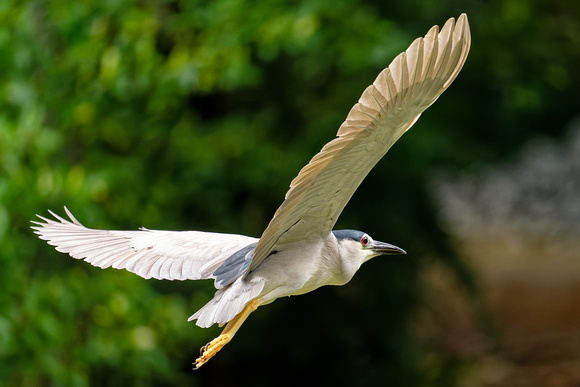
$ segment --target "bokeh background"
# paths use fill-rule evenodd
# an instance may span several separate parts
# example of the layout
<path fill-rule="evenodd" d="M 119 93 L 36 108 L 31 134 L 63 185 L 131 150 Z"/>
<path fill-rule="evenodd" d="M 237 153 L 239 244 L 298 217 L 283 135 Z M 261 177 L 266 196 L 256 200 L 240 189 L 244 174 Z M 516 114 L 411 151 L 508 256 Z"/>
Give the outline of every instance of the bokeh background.
<path fill-rule="evenodd" d="M 3 0 L 0 11 L 0 386 L 225 386 L 347 385 L 358 386 L 571 386 L 580 384 L 580 3 L 570 0 L 369 1 L 103 0 L 61 1 Z M 148 281 L 124 271 L 98 269 L 66 257 L 35 237 L 28 223 L 38 214 L 68 206 L 85 225 L 96 228 L 200 230 L 260 235 L 299 169 L 331 138 L 366 86 L 415 38 L 463 12 L 469 15 L 473 40 L 470 56 L 456 81 L 374 169 L 345 210 L 336 228 L 355 228 L 407 249 L 408 256 L 376 259 L 364 265 L 348 286 L 323 288 L 306 296 L 281 299 L 253 314 L 229 346 L 197 373 L 190 370 L 201 346 L 219 333 L 219 328 L 201 329 L 185 320 L 213 295 L 212 283 Z"/>

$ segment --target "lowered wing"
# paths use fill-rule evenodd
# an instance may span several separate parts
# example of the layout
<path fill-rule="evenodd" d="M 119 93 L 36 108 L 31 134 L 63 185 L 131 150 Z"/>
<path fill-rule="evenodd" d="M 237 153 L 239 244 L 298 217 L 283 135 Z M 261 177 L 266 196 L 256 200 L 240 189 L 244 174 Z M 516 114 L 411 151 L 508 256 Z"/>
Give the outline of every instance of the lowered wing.
<path fill-rule="evenodd" d="M 372 85 L 366 89 L 339 129 L 336 138 L 327 144 L 300 172 L 291 184 L 284 201 L 263 233 L 254 252 L 250 270 L 255 269 L 271 252 L 283 250 L 285 245 L 295 242 L 315 240 L 329 233 L 346 204 L 367 174 L 389 149 L 417 120 L 422 112 L 430 106 L 454 80 L 465 62 L 471 42 L 470 32 L 466 14 L 461 14 L 456 23 L 453 18 L 447 21 L 440 33 L 437 26 L 433 27 L 424 38 L 417 38 L 406 51 L 395 58 L 388 68 L 382 71 Z"/>
<path fill-rule="evenodd" d="M 190 280 L 214 278 L 213 274 L 224 261 L 238 251 L 257 241 L 258 239 L 240 235 L 190 231 L 164 231 L 143 229 L 138 231 L 118 231 L 91 229 L 85 227 L 64 207 L 71 221 L 65 219 L 51 212 L 57 221 L 38 216 L 43 222 L 34 222 L 37 226 L 32 227 L 41 238 L 56 247 L 57 251 L 66 253 L 75 258 L 84 260 L 97 267 L 106 268 L 110 267 L 127 270 L 147 279 Z"/>

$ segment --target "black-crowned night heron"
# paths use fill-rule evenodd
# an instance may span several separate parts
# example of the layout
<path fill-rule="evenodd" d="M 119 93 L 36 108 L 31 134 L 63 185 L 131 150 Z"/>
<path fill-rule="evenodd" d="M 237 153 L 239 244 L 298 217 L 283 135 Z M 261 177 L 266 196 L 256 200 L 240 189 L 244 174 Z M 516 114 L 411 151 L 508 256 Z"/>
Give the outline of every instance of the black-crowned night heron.
<path fill-rule="evenodd" d="M 145 278 L 180 280 L 214 279 L 217 290 L 213 299 L 189 318 L 202 327 L 228 323 L 221 334 L 205 346 L 195 364 L 197 369 L 204 364 L 229 342 L 251 312 L 258 307 L 272 302 L 279 297 L 303 294 L 325 285 L 342 285 L 348 282 L 363 263 L 375 256 L 406 253 L 398 247 L 374 240 L 364 232 L 349 230 L 331 231 L 337 218 L 363 179 L 399 137 L 416 122 L 422 112 L 432 104 L 453 81 L 465 62 L 470 46 L 470 33 L 466 15 L 462 14 L 456 22 L 452 17 L 440 31 L 437 26 L 431 28 L 424 38 L 418 38 L 384 70 L 364 92 L 341 126 L 335 139 L 329 142 L 300 172 L 291 184 L 284 201 L 259 239 L 246 236 L 195 231 L 163 231 L 143 229 L 139 231 L 111 231 L 86 228 L 65 208 L 69 221 L 50 212 L 58 221 L 42 218 L 33 228 L 38 235 L 58 250 L 102 268 L 112 267 L 133 272 Z"/>

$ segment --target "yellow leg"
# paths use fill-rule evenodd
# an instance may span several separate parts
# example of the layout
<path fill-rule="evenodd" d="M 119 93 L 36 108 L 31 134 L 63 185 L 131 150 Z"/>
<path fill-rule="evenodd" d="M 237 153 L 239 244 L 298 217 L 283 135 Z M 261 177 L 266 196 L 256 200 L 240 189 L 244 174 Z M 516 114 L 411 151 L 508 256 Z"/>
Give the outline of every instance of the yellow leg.
<path fill-rule="evenodd" d="M 262 302 L 261 298 L 252 301 L 246 305 L 242 311 L 231 320 L 229 321 L 220 335 L 201 348 L 201 352 L 200 357 L 197 358 L 195 362 L 195 369 L 198 369 L 214 356 L 230 341 L 246 319 L 254 311 L 255 311 Z"/>

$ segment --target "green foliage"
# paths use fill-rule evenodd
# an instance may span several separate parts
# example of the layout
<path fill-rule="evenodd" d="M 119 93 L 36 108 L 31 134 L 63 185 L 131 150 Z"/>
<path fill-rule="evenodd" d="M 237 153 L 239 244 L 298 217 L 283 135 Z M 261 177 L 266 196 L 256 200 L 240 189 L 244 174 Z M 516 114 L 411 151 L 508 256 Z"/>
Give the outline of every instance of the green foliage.
<path fill-rule="evenodd" d="M 533 133 L 557 134 L 578 109 L 578 76 L 574 66 L 580 58 L 579 7 L 563 0 L 471 1 L 468 5 L 414 0 L 401 2 L 312 0 L 303 2 L 214 0 L 210 1 L 39 1 L 4 0 L 0 5 L 0 279 L 0 385 L 178 385 L 187 383 L 277 385 L 298 383 L 305 378 L 322 383 L 411 386 L 442 381 L 443 370 L 422 370 L 422 344 L 406 325 L 418 297 L 413 287 L 422 264 L 421 254 L 451 256 L 437 227 L 423 189 L 429 167 L 453 164 L 467 166 L 505 156 Z M 302 299 L 282 300 L 251 317 L 229 348 L 197 375 L 189 370 L 198 349 L 218 331 L 199 329 L 185 319 L 213 295 L 211 284 L 158 283 L 113 270 L 104 272 L 60 255 L 32 235 L 28 223 L 35 215 L 66 205 L 89 227 L 118 228 L 200 229 L 258 236 L 281 201 L 291 178 L 333 134 L 360 93 L 392 58 L 431 26 L 468 11 L 474 37 L 471 56 L 455 84 L 375 170 L 341 218 L 340 227 L 358 228 L 415 252 L 408 260 L 376 261 L 344 289 L 323 289 Z M 471 278 L 457 262 L 447 258 L 468 285 Z"/>

